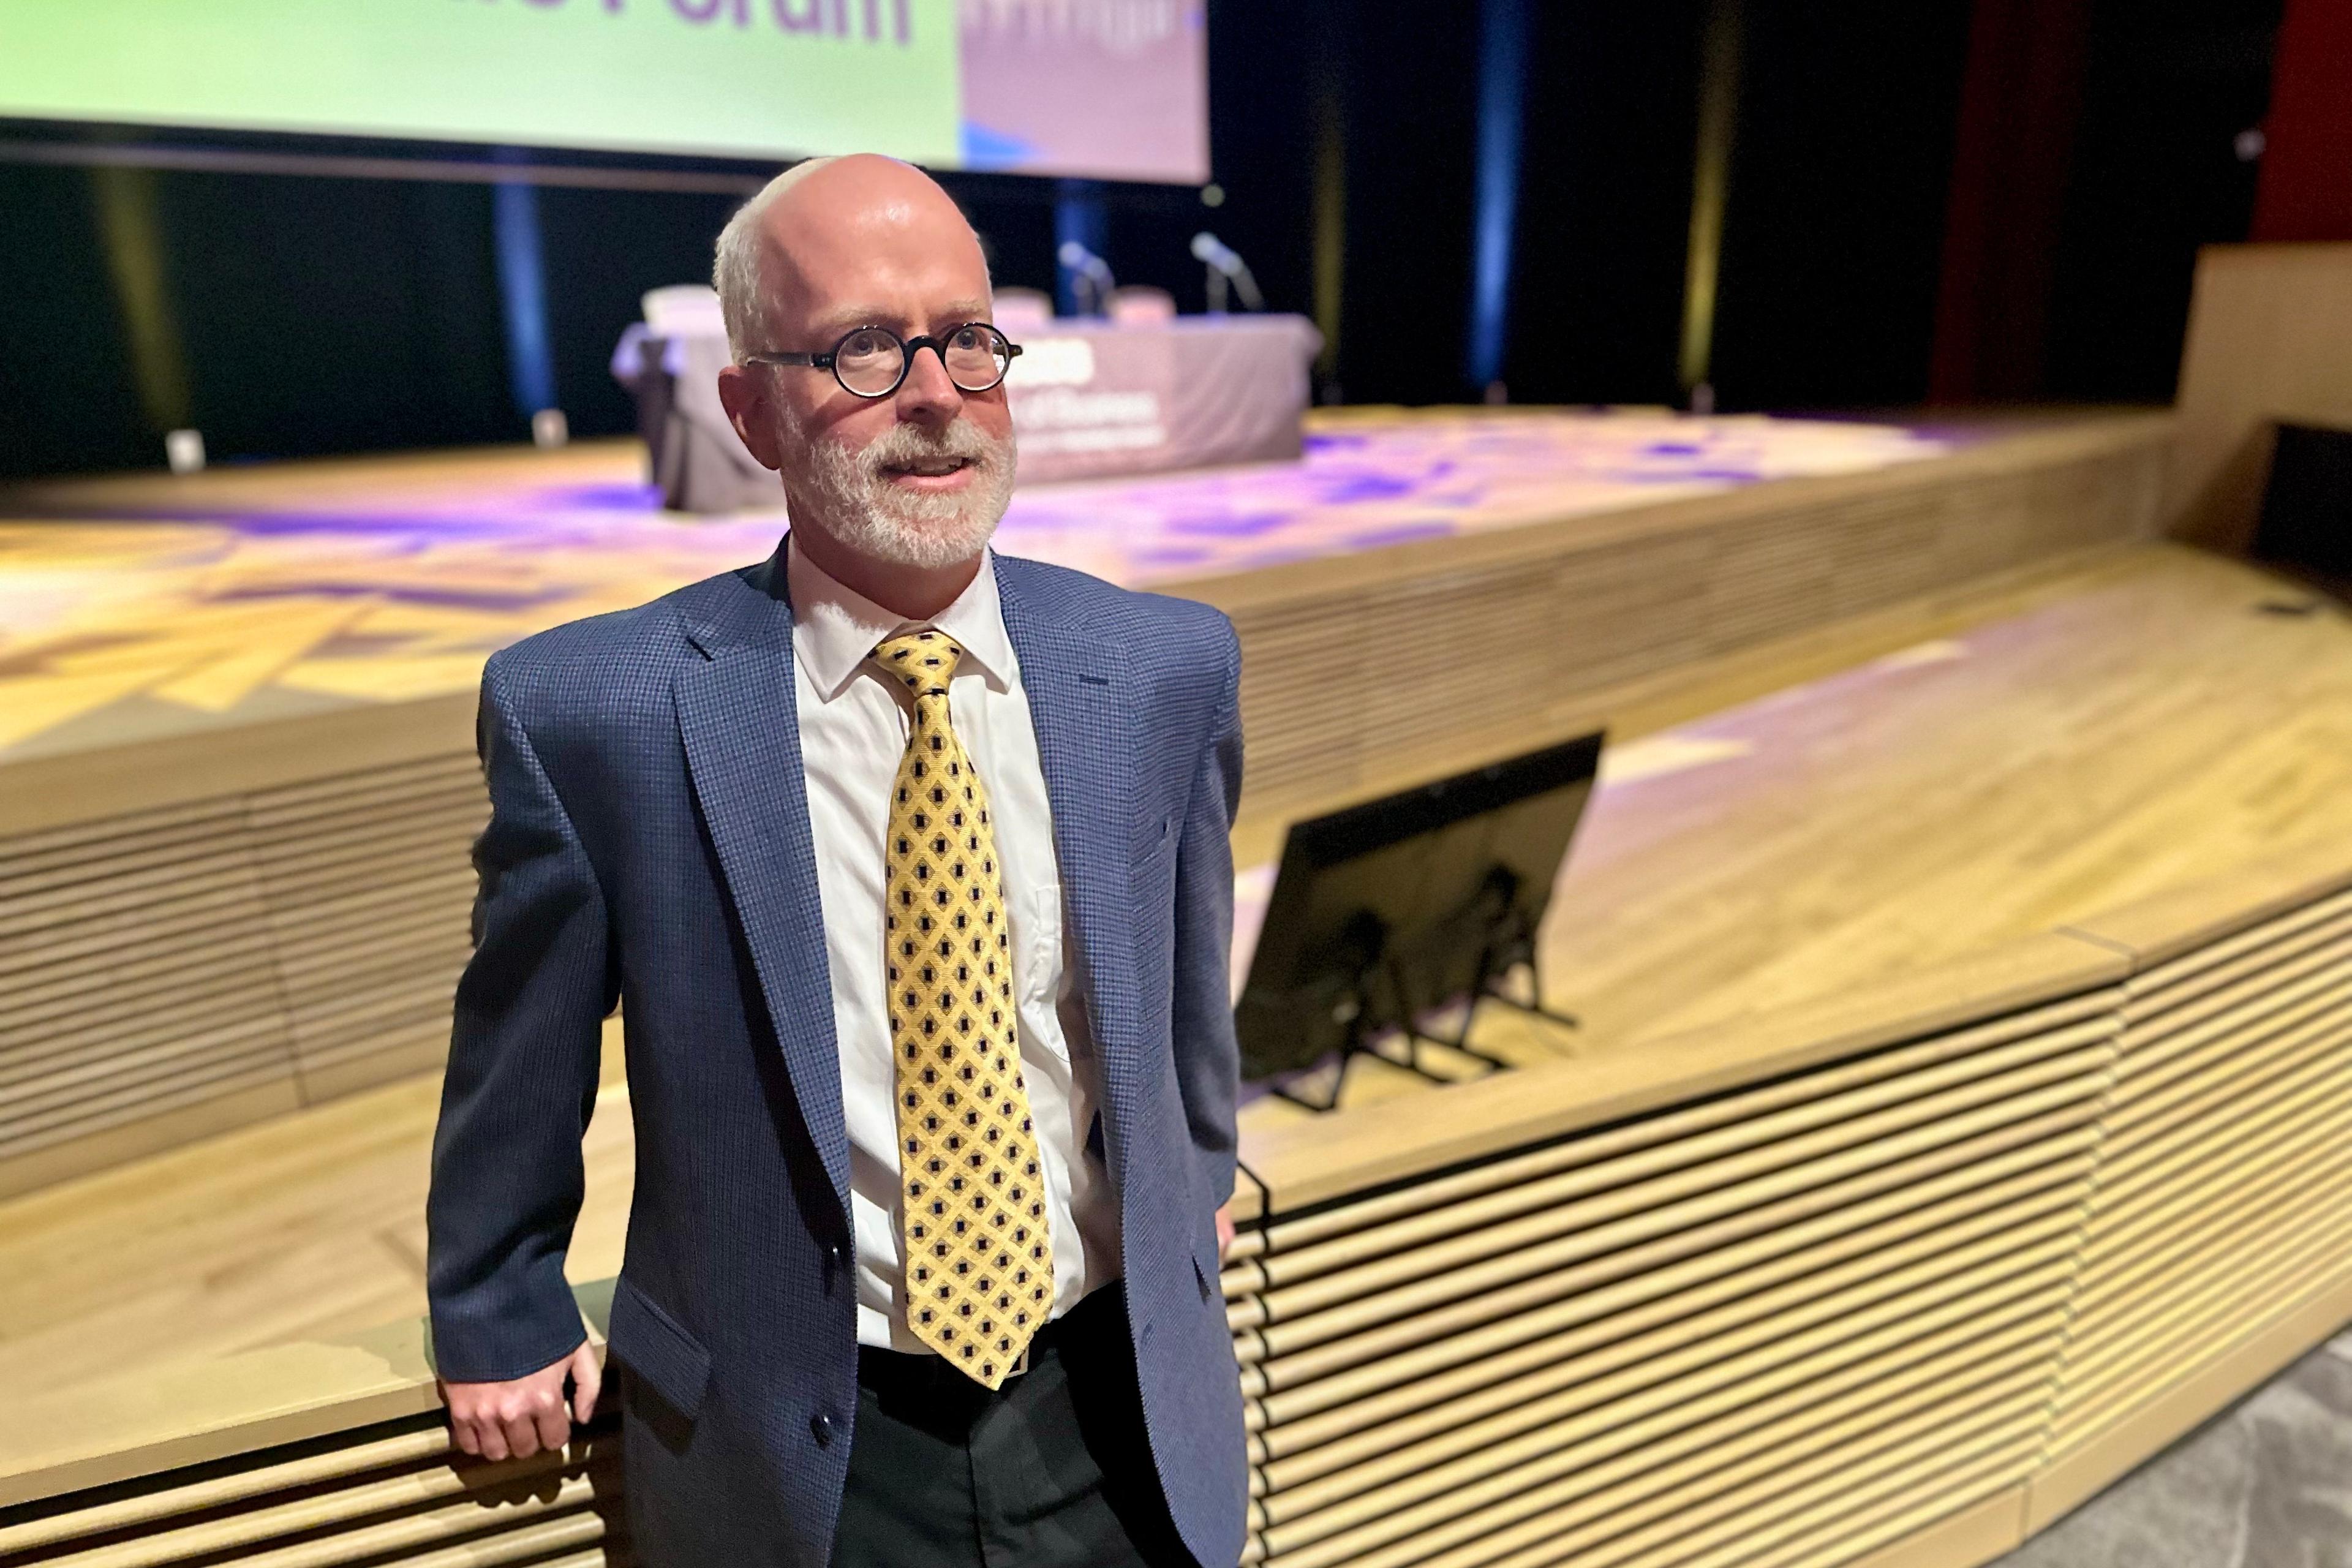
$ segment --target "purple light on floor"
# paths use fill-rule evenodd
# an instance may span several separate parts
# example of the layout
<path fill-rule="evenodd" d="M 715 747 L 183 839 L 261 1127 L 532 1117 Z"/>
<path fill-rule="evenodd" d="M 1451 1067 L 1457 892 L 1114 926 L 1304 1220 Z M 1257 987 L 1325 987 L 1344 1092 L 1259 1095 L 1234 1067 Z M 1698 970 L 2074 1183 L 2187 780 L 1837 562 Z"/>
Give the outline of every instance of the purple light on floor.
<path fill-rule="evenodd" d="M 1236 538 L 1255 537 L 1281 528 L 1294 521 L 1293 514 L 1283 511 L 1247 511 L 1228 513 L 1198 513 L 1171 517 L 1162 526 L 1168 533 Z"/>
<path fill-rule="evenodd" d="M 450 608 L 509 612 L 562 601 L 570 589 L 559 584 L 535 591 L 516 593 L 487 589 L 420 587 L 413 584 L 383 584 L 365 581 L 319 580 L 278 582 L 265 589 L 233 590 L 204 596 L 211 604 L 265 603 L 284 599 L 302 600 L 366 598 L 402 604 Z"/>
<path fill-rule="evenodd" d="M 536 493 L 531 501 L 535 506 L 626 512 L 658 512 L 664 508 L 661 487 L 648 483 L 634 485 L 615 484 L 551 488 Z"/>
<path fill-rule="evenodd" d="M 1421 482 L 1413 479 L 1362 472 L 1334 476 L 1318 487 L 1317 500 L 1327 502 L 1346 503 L 1390 500 L 1410 495 L 1421 488 Z"/>

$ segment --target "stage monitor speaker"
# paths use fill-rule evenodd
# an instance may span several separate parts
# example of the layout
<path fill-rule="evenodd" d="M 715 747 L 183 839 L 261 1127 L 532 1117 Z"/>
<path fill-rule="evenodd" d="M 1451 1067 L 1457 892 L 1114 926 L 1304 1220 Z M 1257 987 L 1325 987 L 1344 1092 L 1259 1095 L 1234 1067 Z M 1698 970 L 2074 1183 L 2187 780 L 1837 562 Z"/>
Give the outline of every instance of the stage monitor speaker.
<path fill-rule="evenodd" d="M 2281 424 L 2253 548 L 2255 557 L 2315 580 L 2340 595 L 2352 596 L 2352 428 Z"/>

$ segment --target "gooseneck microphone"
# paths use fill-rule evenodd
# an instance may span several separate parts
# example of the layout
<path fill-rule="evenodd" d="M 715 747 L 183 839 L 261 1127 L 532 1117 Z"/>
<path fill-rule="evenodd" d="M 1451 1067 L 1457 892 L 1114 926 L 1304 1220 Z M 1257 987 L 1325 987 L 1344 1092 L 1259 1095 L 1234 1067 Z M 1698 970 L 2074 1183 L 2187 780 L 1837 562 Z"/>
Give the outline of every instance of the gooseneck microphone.
<path fill-rule="evenodd" d="M 1228 286 L 1238 292 L 1245 310 L 1263 310 L 1264 300 L 1250 270 L 1240 256 L 1209 231 L 1200 231 L 1191 239 L 1191 254 L 1208 267 L 1207 289 L 1210 313 L 1225 313 Z"/>
<path fill-rule="evenodd" d="M 1076 240 L 1066 240 L 1058 247 L 1057 258 L 1061 266 L 1072 273 L 1085 314 L 1098 315 L 1104 313 L 1107 300 L 1115 285 L 1113 274 L 1105 260 Z"/>

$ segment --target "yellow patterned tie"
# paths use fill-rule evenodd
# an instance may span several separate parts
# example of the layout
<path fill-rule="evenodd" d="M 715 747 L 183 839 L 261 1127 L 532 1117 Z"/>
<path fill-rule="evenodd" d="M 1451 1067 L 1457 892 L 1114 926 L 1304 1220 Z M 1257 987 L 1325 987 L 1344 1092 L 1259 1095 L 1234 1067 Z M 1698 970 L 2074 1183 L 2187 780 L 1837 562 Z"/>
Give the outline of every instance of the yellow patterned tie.
<path fill-rule="evenodd" d="M 1000 1387 L 1045 1320 L 1054 1276 L 1041 1172 L 1020 1064 L 1010 942 L 987 795 L 951 726 L 948 684 L 963 650 L 943 633 L 927 629 L 884 640 L 873 656 L 914 695 L 914 716 L 894 787 L 886 851 L 886 948 L 904 1198 L 902 1246 L 909 1328 L 919 1338 L 990 1390 Z"/>

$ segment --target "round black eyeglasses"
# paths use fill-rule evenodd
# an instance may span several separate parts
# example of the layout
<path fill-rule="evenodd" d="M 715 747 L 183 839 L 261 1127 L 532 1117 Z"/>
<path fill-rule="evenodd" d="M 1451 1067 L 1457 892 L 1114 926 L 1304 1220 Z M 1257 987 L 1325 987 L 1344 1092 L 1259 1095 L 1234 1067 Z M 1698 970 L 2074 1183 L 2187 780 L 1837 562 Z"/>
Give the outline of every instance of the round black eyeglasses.
<path fill-rule="evenodd" d="M 829 369 L 845 390 L 869 400 L 891 395 L 903 382 L 917 353 L 927 348 L 937 353 L 951 383 L 963 392 L 978 394 L 1001 384 L 1021 348 L 989 323 L 970 321 L 939 334 L 903 340 L 885 327 L 858 327 L 844 334 L 827 353 L 777 352 L 743 355 L 745 363 Z"/>

